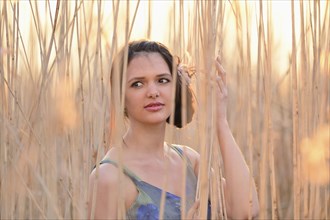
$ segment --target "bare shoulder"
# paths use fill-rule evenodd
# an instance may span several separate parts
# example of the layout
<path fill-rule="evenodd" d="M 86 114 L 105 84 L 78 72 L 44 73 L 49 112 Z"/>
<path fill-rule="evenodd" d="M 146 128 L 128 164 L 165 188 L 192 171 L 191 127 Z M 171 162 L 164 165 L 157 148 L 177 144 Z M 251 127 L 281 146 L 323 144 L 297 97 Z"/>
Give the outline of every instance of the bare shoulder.
<path fill-rule="evenodd" d="M 106 184 L 104 185 L 109 186 L 108 184 L 110 184 L 110 186 L 118 181 L 118 169 L 113 165 L 108 163 L 104 163 L 96 166 L 90 175 L 90 182 L 91 180 L 93 181 L 97 179 L 100 185 Z M 113 149 L 109 150 L 103 159 L 103 160 L 108 159 L 115 160 L 116 156 L 116 149 Z"/>
<path fill-rule="evenodd" d="M 116 194 L 118 186 L 118 169 L 114 166 L 112 164 L 105 163 L 98 165 L 91 173 L 89 179 L 89 187 L 90 187 L 89 191 L 90 195 L 93 194 L 93 191 L 96 190 L 96 194 L 99 200 L 101 200 L 111 198 L 116 198 Z M 111 197 L 105 198 L 104 197 L 105 194 L 110 195 L 111 192 Z"/>
<path fill-rule="evenodd" d="M 118 179 L 118 169 L 114 166 L 111 164 L 103 163 L 105 164 L 100 164 L 99 166 L 94 169 L 90 175 L 90 181 L 94 181 L 97 180 L 98 182 L 98 184 L 102 185 L 104 184 L 108 186 L 109 182 L 111 184 L 116 182 Z"/>
<path fill-rule="evenodd" d="M 197 176 L 198 176 L 198 172 L 199 166 L 200 155 L 197 151 L 192 148 L 188 146 L 182 145 L 174 145 L 177 147 L 181 149 L 184 154 L 191 162 L 193 168 L 196 175 Z"/>
<path fill-rule="evenodd" d="M 89 199 L 88 212 L 90 217 L 93 209 L 93 214 L 95 218 L 115 218 L 116 216 L 118 192 L 119 185 L 118 182 L 119 177 L 118 176 L 118 172 L 119 172 L 117 168 L 111 164 L 104 163 L 99 165 L 94 169 L 90 175 L 89 180 Z"/>

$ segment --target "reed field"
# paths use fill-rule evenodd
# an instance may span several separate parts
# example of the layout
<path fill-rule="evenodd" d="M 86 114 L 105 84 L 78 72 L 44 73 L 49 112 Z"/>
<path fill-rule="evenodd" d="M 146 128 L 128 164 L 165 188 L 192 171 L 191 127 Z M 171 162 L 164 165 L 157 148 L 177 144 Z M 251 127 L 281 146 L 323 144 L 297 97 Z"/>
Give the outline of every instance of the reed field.
<path fill-rule="evenodd" d="M 145 38 L 163 42 L 189 66 L 193 66 L 196 71 L 192 78 L 192 84 L 196 98 L 196 111 L 193 121 L 181 130 L 169 125 L 166 132 L 168 142 L 188 145 L 201 153 L 201 165 L 198 186 L 198 196 L 201 202 L 200 217 L 206 218 L 206 203 L 210 192 L 213 219 L 227 219 L 223 201 L 220 177 L 223 176 L 221 155 L 215 134 L 214 115 L 215 70 L 214 61 L 217 55 L 221 56 L 227 74 L 229 94 L 228 119 L 235 138 L 243 153 L 256 183 L 260 205 L 259 219 L 330 219 L 330 87 L 330 1 L 200 1 L 159 0 L 113 1 L 82 0 L 62 1 L 58 0 L 28 1 L 5 0 L 0 2 L 0 219 L 87 219 L 88 177 L 93 168 L 113 143 L 120 139 L 125 126 L 120 99 L 111 100 L 110 72 L 115 54 L 131 40 Z M 110 123 L 114 113 L 110 109 L 117 108 L 117 124 Z M 210 179 L 209 172 L 211 166 L 215 174 Z"/>

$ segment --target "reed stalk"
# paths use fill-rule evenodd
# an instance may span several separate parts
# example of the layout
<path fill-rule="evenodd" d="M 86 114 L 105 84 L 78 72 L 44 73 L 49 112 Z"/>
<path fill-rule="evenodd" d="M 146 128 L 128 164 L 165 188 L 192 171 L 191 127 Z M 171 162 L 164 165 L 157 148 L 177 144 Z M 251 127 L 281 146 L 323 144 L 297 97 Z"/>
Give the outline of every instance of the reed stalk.
<path fill-rule="evenodd" d="M 322 126 L 329 126 L 329 56 L 330 50 L 329 1 L 291 1 L 288 15 L 284 14 L 285 2 L 279 2 L 183 1 L 168 2 L 168 17 L 160 18 L 169 21 L 166 26 L 159 27 L 156 8 L 158 1 L 143 2 L 103 1 L 10 1 L 0 1 L 0 194 L 0 219 L 26 218 L 31 219 L 86 219 L 88 177 L 94 165 L 98 173 L 99 162 L 107 150 L 114 145 L 121 146 L 121 139 L 126 123 L 123 118 L 123 100 L 119 99 L 120 85 L 110 84 L 112 61 L 119 48 L 139 36 L 164 42 L 189 66 L 194 66 L 197 72 L 191 83 L 197 98 L 197 108 L 193 122 L 181 130 L 169 126 L 166 135 L 166 142 L 188 145 L 201 153 L 200 169 L 196 199 L 200 200 L 199 216 L 205 219 L 207 212 L 207 201 L 211 199 L 212 219 L 227 219 L 222 179 L 223 166 L 218 144 L 215 140 L 214 91 L 212 77 L 215 73 L 214 58 L 217 54 L 222 57 L 228 76 L 229 99 L 228 106 L 228 121 L 235 137 L 246 159 L 257 186 L 261 208 L 258 218 L 329 219 L 329 174 L 321 180 L 313 175 L 329 169 L 327 150 L 321 139 L 328 140 L 330 135 L 322 133 Z M 125 218 L 124 196 L 118 199 L 118 218 Z M 164 180 L 160 217 L 163 216 L 165 193 L 168 184 L 166 174 Z M 283 48 L 284 36 L 278 34 L 291 32 L 289 48 Z M 277 27 L 277 18 L 284 16 L 291 26 L 286 29 L 287 23 Z M 91 218 L 95 215 L 96 186 L 93 197 Z M 181 215 L 185 218 L 185 194 L 183 194 Z M 281 14 L 275 14 L 276 6 L 283 4 Z M 310 162 L 312 155 L 318 158 L 315 166 Z M 126 192 L 123 184 L 120 190 L 121 196 Z M 180 188 L 185 191 L 185 177 Z M 164 37 L 155 39 L 160 31 Z M 182 176 L 187 173 L 183 165 Z M 311 141 L 305 147 L 304 140 Z M 139 25 L 144 23 L 145 30 Z M 186 118 L 184 110 L 181 115 Z"/>
<path fill-rule="evenodd" d="M 291 1 L 291 5 L 292 27 L 292 62 L 291 66 L 292 78 L 292 89 L 293 97 L 292 101 L 293 129 L 293 172 L 294 176 L 293 193 L 294 215 L 294 219 L 300 219 L 300 185 L 299 166 L 298 139 L 299 120 L 298 97 L 297 67 L 296 60 L 296 47 L 295 24 L 295 16 L 294 1 Z"/>
<path fill-rule="evenodd" d="M 246 101 L 247 105 L 247 140 L 249 151 L 249 155 L 248 162 L 250 169 L 250 180 L 249 185 L 250 183 L 249 204 L 249 212 L 248 219 L 252 219 L 252 212 L 251 214 L 252 206 L 252 189 L 254 180 L 253 179 L 254 173 L 253 166 L 254 168 L 253 161 L 253 156 L 254 150 L 253 145 L 253 141 L 252 118 L 252 108 L 251 104 L 252 100 L 251 98 L 252 94 L 251 77 L 252 79 L 251 60 L 251 47 L 250 28 L 249 26 L 251 21 L 250 20 L 250 12 L 249 7 L 247 3 L 247 1 L 245 1 L 245 5 L 246 37 L 246 67 L 247 75 L 246 73 L 247 89 Z"/>
<path fill-rule="evenodd" d="M 261 145 L 262 147 L 261 159 L 260 170 L 260 192 L 259 190 L 260 196 L 259 194 L 260 202 L 260 218 L 268 218 L 267 212 L 266 211 L 268 207 L 268 202 L 266 198 L 267 196 L 267 186 L 268 180 L 267 176 L 268 164 L 266 163 L 268 152 L 268 146 L 266 140 L 266 135 L 267 130 L 263 132 Z M 265 55 L 263 51 L 265 50 L 264 46 L 265 44 L 265 40 L 263 10 L 263 5 L 261 1 L 259 4 L 259 16 L 258 43 L 258 62 L 257 66 L 258 70 L 258 76 L 262 74 L 262 72 L 266 73 L 266 70 L 264 68 L 264 63 L 263 58 Z M 267 112 L 264 116 L 263 125 L 264 123 L 264 129 L 267 128 Z M 264 91 L 267 91 L 266 89 L 266 85 L 263 86 Z M 264 96 L 265 95 L 267 96 L 268 95 L 264 92 Z"/>

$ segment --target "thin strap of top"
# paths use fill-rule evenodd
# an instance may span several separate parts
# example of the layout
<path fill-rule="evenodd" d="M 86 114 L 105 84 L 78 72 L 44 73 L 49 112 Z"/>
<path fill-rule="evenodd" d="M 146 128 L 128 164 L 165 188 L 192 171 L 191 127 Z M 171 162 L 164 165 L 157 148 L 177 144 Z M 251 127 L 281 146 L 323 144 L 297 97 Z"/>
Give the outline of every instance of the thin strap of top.
<path fill-rule="evenodd" d="M 188 157 L 184 155 L 183 150 L 177 145 L 172 144 L 172 149 L 174 149 L 174 151 L 175 151 L 179 154 L 181 158 L 186 158 L 187 160 L 188 166 L 189 164 L 192 168 L 192 164 Z"/>
<path fill-rule="evenodd" d="M 133 182 L 140 181 L 141 181 L 141 179 L 131 171 L 127 168 L 124 166 L 123 165 L 123 170 L 124 174 L 126 174 Z M 105 159 L 100 162 L 100 166 L 102 164 L 108 163 L 106 164 L 111 164 L 119 168 L 119 164 L 116 162 L 112 160 L 108 159 Z"/>

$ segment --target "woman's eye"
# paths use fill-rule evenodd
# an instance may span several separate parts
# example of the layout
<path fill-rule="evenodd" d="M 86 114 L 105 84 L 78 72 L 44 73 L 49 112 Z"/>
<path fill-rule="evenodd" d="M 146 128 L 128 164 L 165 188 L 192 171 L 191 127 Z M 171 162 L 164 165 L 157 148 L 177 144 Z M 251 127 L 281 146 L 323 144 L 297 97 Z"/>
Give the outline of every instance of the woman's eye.
<path fill-rule="evenodd" d="M 160 80 L 159 78 L 159 83 L 163 83 L 161 84 L 166 83 L 170 82 L 170 80 L 166 78 L 161 78 Z"/>
<path fill-rule="evenodd" d="M 138 81 L 139 82 L 135 82 L 130 86 L 133 87 L 141 87 L 143 84 L 142 83 Z"/>

